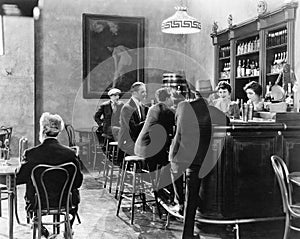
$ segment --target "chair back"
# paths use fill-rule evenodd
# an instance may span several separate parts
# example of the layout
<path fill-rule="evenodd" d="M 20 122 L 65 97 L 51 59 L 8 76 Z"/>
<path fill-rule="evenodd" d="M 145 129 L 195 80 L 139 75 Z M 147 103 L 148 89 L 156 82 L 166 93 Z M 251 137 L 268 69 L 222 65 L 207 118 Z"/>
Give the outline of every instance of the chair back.
<path fill-rule="evenodd" d="M 4 140 L 7 139 L 8 139 L 10 143 L 12 132 L 12 127 L 1 126 L 0 129 L 1 135 L 4 135 Z"/>
<path fill-rule="evenodd" d="M 28 139 L 25 137 L 21 137 L 19 141 L 19 160 L 21 161 L 22 156 L 25 150 L 28 149 Z"/>
<path fill-rule="evenodd" d="M 287 167 L 283 159 L 276 155 L 272 155 L 271 158 L 272 166 L 274 170 L 279 186 L 283 203 L 283 209 L 286 214 L 288 212 L 292 201 L 291 196 L 291 190 L 289 178 L 289 172 Z"/>
<path fill-rule="evenodd" d="M 8 159 L 9 159 L 10 150 L 10 146 L 12 131 L 12 127 L 1 126 L 0 129 L 0 153 L 1 158 Z"/>
<path fill-rule="evenodd" d="M 50 214 L 50 210 L 58 210 L 58 214 L 64 209 L 69 213 L 70 201 L 70 196 L 73 183 L 76 175 L 77 169 L 74 163 L 70 162 L 59 165 L 51 165 L 41 164 L 36 166 L 32 171 L 31 175 L 31 179 L 33 183 L 35 189 L 37 201 L 37 212 L 41 215 L 42 210 L 48 214 Z"/>
<path fill-rule="evenodd" d="M 75 133 L 74 127 L 70 124 L 65 124 L 65 129 L 67 133 L 68 137 L 69 145 L 69 147 L 76 146 Z"/>
<path fill-rule="evenodd" d="M 94 144 L 96 145 L 100 145 L 100 143 L 98 139 L 96 131 L 97 131 L 98 127 L 97 126 L 93 126 L 91 132 L 92 130 L 92 139 Z"/>
<path fill-rule="evenodd" d="M 70 146 L 70 148 L 74 150 L 77 157 L 79 156 L 80 151 L 79 146 Z"/>

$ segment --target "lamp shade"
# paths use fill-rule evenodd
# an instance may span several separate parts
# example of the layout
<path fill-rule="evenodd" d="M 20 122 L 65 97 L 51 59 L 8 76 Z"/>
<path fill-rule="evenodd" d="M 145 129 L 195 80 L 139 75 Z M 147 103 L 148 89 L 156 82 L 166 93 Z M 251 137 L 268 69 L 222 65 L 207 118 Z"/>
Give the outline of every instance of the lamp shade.
<path fill-rule="evenodd" d="M 196 19 L 192 17 L 187 14 L 187 9 L 188 8 L 180 6 L 182 7 L 175 7 L 176 11 L 174 15 L 168 18 L 162 22 L 161 28 L 162 32 L 172 34 L 189 34 L 196 33 L 200 32 L 201 28 L 201 23 Z"/>

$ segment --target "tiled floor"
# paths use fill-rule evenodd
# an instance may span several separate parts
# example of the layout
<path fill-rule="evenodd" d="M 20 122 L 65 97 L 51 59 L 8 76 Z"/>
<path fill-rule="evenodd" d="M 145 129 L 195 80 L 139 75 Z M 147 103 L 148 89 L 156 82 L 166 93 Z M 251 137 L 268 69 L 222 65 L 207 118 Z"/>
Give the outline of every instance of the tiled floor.
<path fill-rule="evenodd" d="M 81 201 L 79 214 L 83 224 L 79 224 L 75 220 L 74 231 L 74 239 L 125 239 L 152 239 L 156 238 L 165 239 L 177 239 L 181 238 L 182 228 L 182 222 L 172 219 L 169 229 L 165 229 L 165 215 L 161 221 L 157 215 L 153 215 L 150 209 L 143 213 L 140 209 L 136 209 L 136 217 L 134 226 L 130 226 L 130 212 L 127 207 L 122 209 L 119 217 L 116 216 L 116 210 L 117 202 L 114 198 L 114 194 L 109 194 L 107 189 L 103 189 L 102 180 L 99 176 L 98 172 L 90 172 L 85 174 L 84 184 L 81 190 Z M 255 239 L 278 239 L 282 238 L 283 222 L 276 222 L 274 223 L 261 223 L 245 225 L 240 226 L 240 238 Z M 205 225 L 201 224 L 201 229 L 200 233 L 203 239 L 236 238 L 230 227 Z M 14 234 L 14 239 L 32 238 L 32 232 L 30 226 L 26 224 L 18 225 L 15 221 Z M 7 203 L 3 201 L 3 216 L 0 220 L 0 239 L 7 239 Z M 24 186 L 19 186 L 18 209 L 22 222 L 25 223 L 24 202 L 23 198 L 24 192 Z M 291 238 L 299 238 L 299 234 L 293 234 Z"/>

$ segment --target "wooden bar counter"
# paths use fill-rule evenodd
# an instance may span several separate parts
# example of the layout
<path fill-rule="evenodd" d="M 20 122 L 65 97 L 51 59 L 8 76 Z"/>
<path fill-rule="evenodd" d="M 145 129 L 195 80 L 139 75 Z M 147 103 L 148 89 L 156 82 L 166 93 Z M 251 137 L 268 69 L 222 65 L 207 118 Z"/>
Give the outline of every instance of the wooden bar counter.
<path fill-rule="evenodd" d="M 300 126 L 294 125 L 290 122 L 288 124 L 271 121 L 261 121 L 248 122 L 236 121 L 231 122 L 230 126 L 222 127 L 218 126 L 214 127 L 214 133 L 212 139 L 212 161 L 217 161 L 212 170 L 203 180 L 202 189 L 200 193 L 202 200 L 201 213 L 204 218 L 217 219 L 225 219 L 265 218 L 283 216 L 281 197 L 275 176 L 271 164 L 270 157 L 275 154 L 283 157 L 288 166 L 290 172 L 296 171 L 300 171 Z"/>

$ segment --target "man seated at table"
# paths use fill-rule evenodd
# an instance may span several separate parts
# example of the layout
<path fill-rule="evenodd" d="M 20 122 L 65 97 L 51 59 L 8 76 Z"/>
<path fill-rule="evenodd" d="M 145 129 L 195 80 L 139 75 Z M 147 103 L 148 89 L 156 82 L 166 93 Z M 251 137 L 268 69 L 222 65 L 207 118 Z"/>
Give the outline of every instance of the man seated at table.
<path fill-rule="evenodd" d="M 17 184 L 26 184 L 26 191 L 25 195 L 26 207 L 26 211 L 30 213 L 34 209 L 35 203 L 35 190 L 31 178 L 31 174 L 34 167 L 41 164 L 54 165 L 59 165 L 65 163 L 71 162 L 75 164 L 77 168 L 77 171 L 73 185 L 72 192 L 72 201 L 74 208 L 70 210 L 70 214 L 72 215 L 71 226 L 77 213 L 79 201 L 80 201 L 78 188 L 82 185 L 83 177 L 81 170 L 81 164 L 73 149 L 63 145 L 58 142 L 57 137 L 64 128 L 64 123 L 62 119 L 58 114 L 42 113 L 40 120 L 40 126 L 39 139 L 41 144 L 32 148 L 25 150 L 22 159 L 20 168 L 17 169 L 16 180 Z M 42 235 L 48 238 L 49 233 L 45 227 L 42 227 Z"/>

